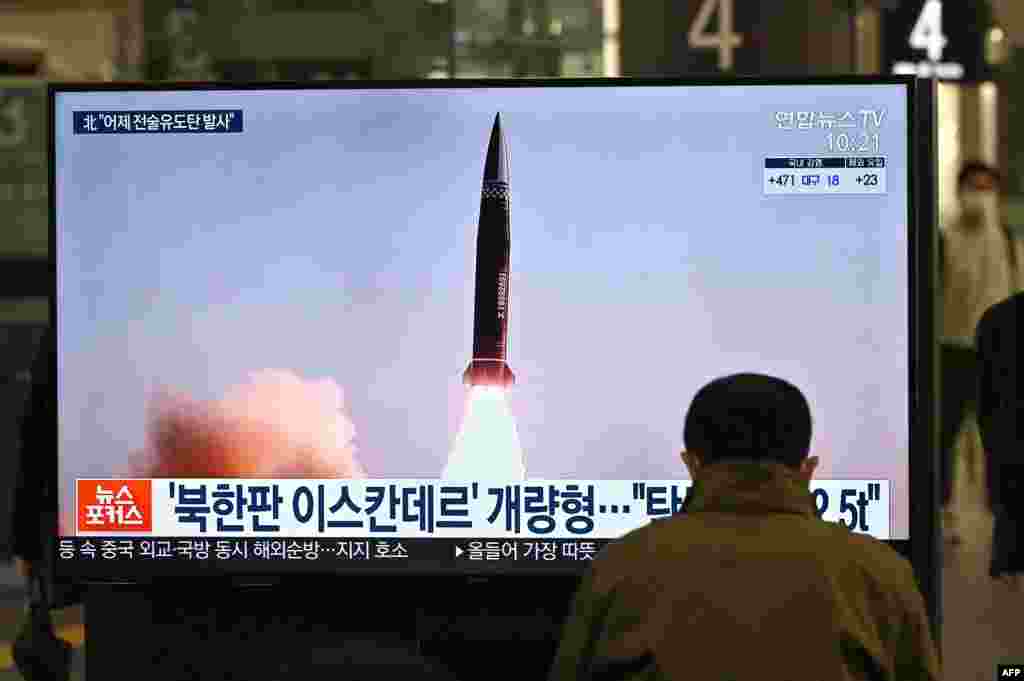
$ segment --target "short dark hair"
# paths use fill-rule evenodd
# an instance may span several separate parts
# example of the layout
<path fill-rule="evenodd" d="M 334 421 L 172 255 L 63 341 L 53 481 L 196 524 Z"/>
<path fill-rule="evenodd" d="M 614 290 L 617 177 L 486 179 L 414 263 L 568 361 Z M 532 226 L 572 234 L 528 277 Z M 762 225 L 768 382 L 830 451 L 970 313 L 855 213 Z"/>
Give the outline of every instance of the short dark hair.
<path fill-rule="evenodd" d="M 812 428 L 811 412 L 807 400 L 797 387 L 779 378 L 751 373 L 740 373 L 719 378 L 701 388 L 693 399 L 685 419 L 684 444 L 687 450 L 695 452 L 708 464 L 731 459 L 744 459 L 780 463 L 797 468 L 809 454 Z"/>
<path fill-rule="evenodd" d="M 965 185 L 971 176 L 979 174 L 988 175 L 994 179 L 997 187 L 1002 186 L 1002 177 L 999 171 L 995 167 L 981 161 L 973 160 L 965 163 L 959 172 L 957 186 L 958 190 L 962 191 Z"/>

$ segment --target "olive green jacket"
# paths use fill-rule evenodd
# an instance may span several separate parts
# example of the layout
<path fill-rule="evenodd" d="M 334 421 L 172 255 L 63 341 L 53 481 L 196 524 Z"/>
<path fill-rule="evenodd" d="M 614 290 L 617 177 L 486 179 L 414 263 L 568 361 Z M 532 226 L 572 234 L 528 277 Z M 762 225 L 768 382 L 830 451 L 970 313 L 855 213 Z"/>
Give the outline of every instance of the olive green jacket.
<path fill-rule="evenodd" d="M 551 681 L 613 680 L 704 681 L 845 681 L 850 680 L 935 681 L 940 678 L 939 662 L 923 601 L 909 562 L 884 543 L 817 518 L 809 486 L 783 465 L 735 462 L 706 466 L 687 498 L 685 513 L 645 526 L 606 546 L 588 571 L 575 598 L 550 677 Z"/>

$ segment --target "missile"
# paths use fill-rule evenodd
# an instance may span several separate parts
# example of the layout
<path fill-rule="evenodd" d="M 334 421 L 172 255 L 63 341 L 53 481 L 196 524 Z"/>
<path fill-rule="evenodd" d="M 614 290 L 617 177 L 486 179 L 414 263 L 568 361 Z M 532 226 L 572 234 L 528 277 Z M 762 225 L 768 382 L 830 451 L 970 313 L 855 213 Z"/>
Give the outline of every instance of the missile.
<path fill-rule="evenodd" d="M 507 339 L 509 311 L 510 253 L 509 162 L 499 114 L 496 114 L 485 159 L 477 239 L 474 307 L 473 356 L 463 375 L 463 382 L 469 386 L 498 386 L 506 388 L 514 383 L 514 376 L 507 363 Z"/>

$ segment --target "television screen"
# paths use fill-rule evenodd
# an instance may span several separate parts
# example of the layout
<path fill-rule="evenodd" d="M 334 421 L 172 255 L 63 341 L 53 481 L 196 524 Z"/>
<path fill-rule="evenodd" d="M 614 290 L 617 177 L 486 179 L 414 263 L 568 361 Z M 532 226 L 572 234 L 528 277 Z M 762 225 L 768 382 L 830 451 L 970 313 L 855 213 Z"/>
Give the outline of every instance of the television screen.
<path fill-rule="evenodd" d="M 581 570 L 604 544 L 656 518 L 678 513 L 691 481 L 680 457 L 684 411 L 700 386 L 727 373 L 758 372 L 785 378 L 806 393 L 814 416 L 812 452 L 822 460 L 812 487 L 819 516 L 883 540 L 909 539 L 910 310 L 910 81 L 839 83 L 459 82 L 375 85 L 57 87 L 52 91 L 58 351 L 60 571 L 95 578 L 222 572 L 402 572 L 495 573 Z"/>

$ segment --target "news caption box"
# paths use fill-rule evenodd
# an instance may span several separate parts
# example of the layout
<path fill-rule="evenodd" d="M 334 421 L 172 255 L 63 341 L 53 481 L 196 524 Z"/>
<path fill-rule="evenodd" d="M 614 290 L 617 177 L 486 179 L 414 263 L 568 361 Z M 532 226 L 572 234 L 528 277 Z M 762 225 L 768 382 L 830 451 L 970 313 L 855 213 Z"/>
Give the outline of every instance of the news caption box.
<path fill-rule="evenodd" d="M 413 479 L 375 480 L 81 479 L 76 484 L 77 536 L 355 538 L 383 537 L 504 539 L 533 537 L 614 539 L 655 519 L 680 514 L 690 481 L 542 480 L 514 483 Z M 811 490 L 818 515 L 827 521 L 841 523 L 854 532 L 890 540 L 890 482 L 883 480 L 816 481 Z"/>
<path fill-rule="evenodd" d="M 776 157 L 764 159 L 763 190 L 765 195 L 819 195 L 826 194 L 849 195 L 882 195 L 887 192 L 886 157 Z"/>
<path fill-rule="evenodd" d="M 119 110 L 76 111 L 72 112 L 73 135 L 119 134 L 202 133 L 242 133 L 244 125 L 244 114 L 242 110 L 204 109 L 200 110 L 161 110 L 141 111 Z"/>

